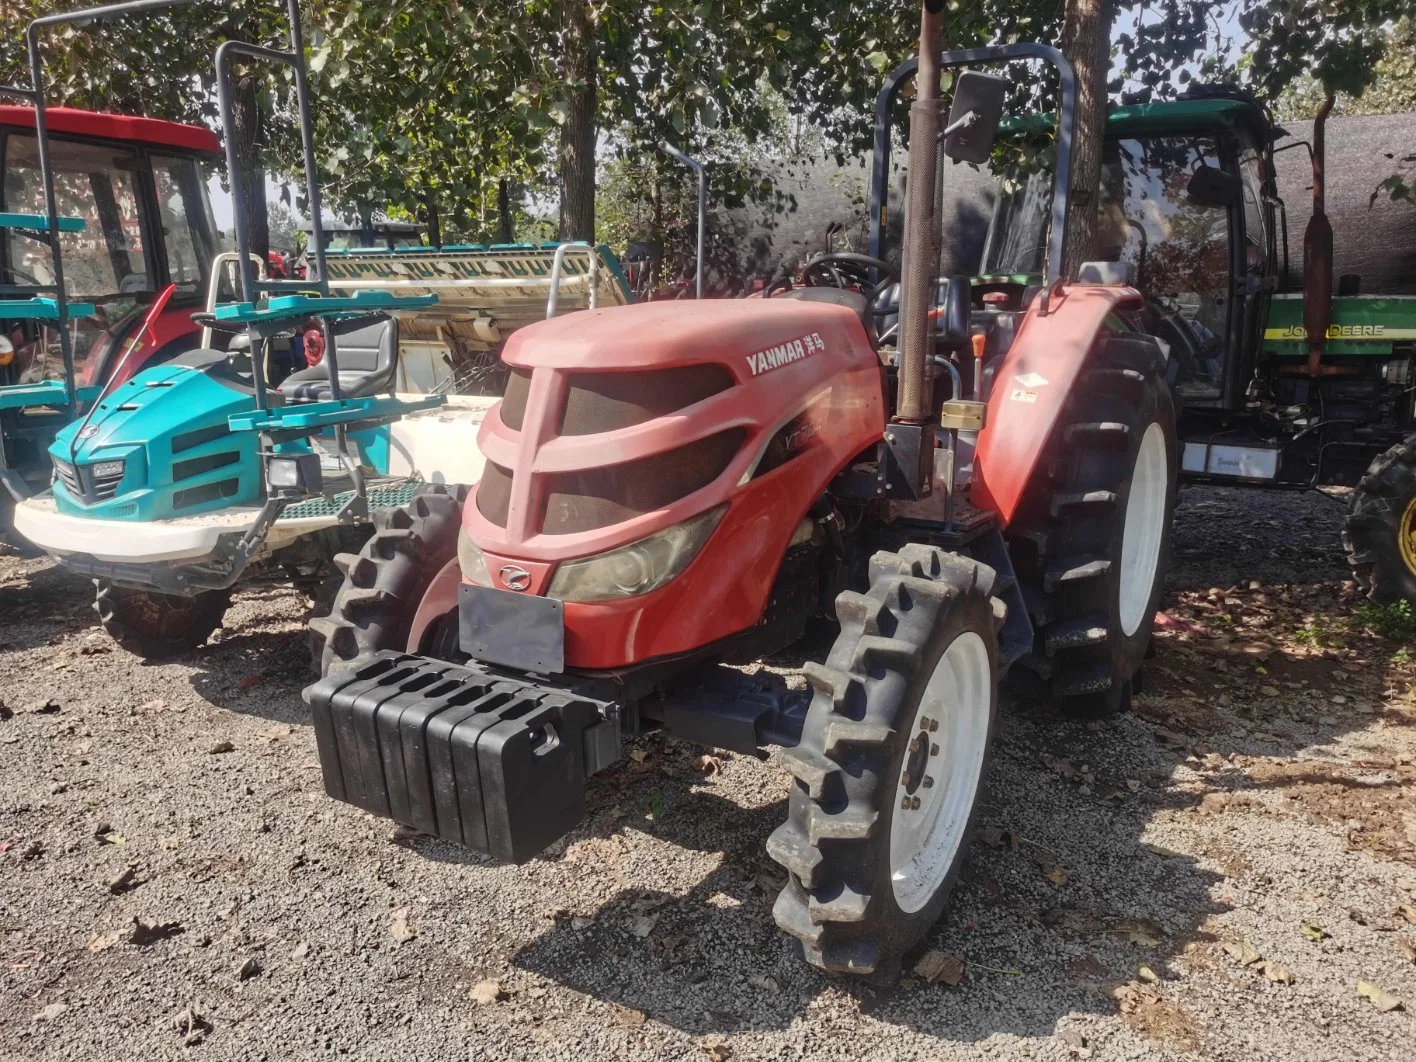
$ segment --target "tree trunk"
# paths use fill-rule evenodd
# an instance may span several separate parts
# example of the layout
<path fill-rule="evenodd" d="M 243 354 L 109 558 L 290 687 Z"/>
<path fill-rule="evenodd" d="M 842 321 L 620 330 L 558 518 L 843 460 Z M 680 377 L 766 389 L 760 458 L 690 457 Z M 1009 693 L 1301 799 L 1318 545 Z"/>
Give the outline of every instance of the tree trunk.
<path fill-rule="evenodd" d="M 269 253 L 270 243 L 263 157 L 264 141 L 262 119 L 258 103 L 258 86 L 256 78 L 248 75 L 236 78 L 232 101 L 236 132 L 236 156 L 245 190 L 244 204 L 247 220 L 249 247 L 263 262 Z"/>
<path fill-rule="evenodd" d="M 1075 69 L 1078 89 L 1078 109 L 1068 208 L 1068 241 L 1063 274 L 1070 279 L 1075 277 L 1081 264 L 1092 257 L 1097 224 L 1102 155 L 1108 99 L 1107 88 L 1110 54 L 1110 35 L 1115 12 L 1113 0 L 1068 0 L 1062 35 L 1062 50 Z"/>
<path fill-rule="evenodd" d="M 436 201 L 430 194 L 425 200 L 426 221 L 428 242 L 430 246 L 439 247 L 443 244 L 442 237 L 440 215 Z"/>
<path fill-rule="evenodd" d="M 563 0 L 562 20 L 563 40 L 562 75 L 569 90 L 569 110 L 561 132 L 559 155 L 560 179 L 560 239 L 593 241 L 595 237 L 597 68 L 596 28 L 590 4 L 584 0 Z"/>
<path fill-rule="evenodd" d="M 499 242 L 506 244 L 514 242 L 515 230 L 510 183 L 508 179 L 503 178 L 498 181 L 498 200 Z"/>

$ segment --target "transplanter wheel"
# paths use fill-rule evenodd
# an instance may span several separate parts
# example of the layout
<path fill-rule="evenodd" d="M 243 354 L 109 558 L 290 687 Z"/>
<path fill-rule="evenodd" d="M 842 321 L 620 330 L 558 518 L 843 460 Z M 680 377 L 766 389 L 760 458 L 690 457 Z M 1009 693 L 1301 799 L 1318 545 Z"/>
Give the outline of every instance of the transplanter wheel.
<path fill-rule="evenodd" d="M 1358 584 L 1371 600 L 1382 603 L 1394 603 L 1404 600 L 1416 605 L 1416 434 L 1375 458 L 1354 492 L 1343 534 L 1343 545 Z"/>
<path fill-rule="evenodd" d="M 95 608 L 103 628 L 121 648 L 146 660 L 159 660 L 174 657 L 203 645 L 219 626 L 230 603 L 230 590 L 205 591 L 190 597 L 171 595 L 116 586 L 104 580 L 94 580 L 96 591 Z"/>
<path fill-rule="evenodd" d="M 807 675 L 815 691 L 799 745 L 781 755 L 795 779 L 787 822 L 772 834 L 766 851 L 790 873 L 773 911 L 778 925 L 798 942 L 806 960 L 825 969 L 891 980 L 898 975 L 902 958 L 939 918 L 963 862 L 988 758 L 997 704 L 997 634 L 1007 610 L 991 593 L 996 577 L 992 568 L 933 547 L 909 545 L 897 553 L 878 553 L 872 560 L 869 592 L 841 594 L 836 604 L 842 630 L 824 665 L 808 665 Z"/>

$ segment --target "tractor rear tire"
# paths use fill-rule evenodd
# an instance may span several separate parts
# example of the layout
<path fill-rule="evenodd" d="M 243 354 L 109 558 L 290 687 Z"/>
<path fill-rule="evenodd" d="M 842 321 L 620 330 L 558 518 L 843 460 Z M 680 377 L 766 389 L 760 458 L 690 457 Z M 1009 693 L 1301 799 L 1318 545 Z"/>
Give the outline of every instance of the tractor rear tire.
<path fill-rule="evenodd" d="M 964 860 L 992 740 L 998 697 L 997 633 L 1007 612 L 1002 601 L 991 596 L 997 574 L 989 567 L 933 547 L 911 544 L 896 553 L 879 552 L 871 559 L 869 592 L 840 594 L 835 607 L 842 629 L 824 665 L 807 664 L 806 675 L 814 689 L 800 744 L 780 754 L 796 782 L 790 794 L 788 820 L 769 837 L 767 854 L 788 870 L 788 880 L 773 909 L 776 922 L 795 940 L 807 962 L 829 971 L 862 975 L 887 984 L 898 977 L 902 958 L 939 919 Z"/>
<path fill-rule="evenodd" d="M 1380 603 L 1395 603 L 1405 600 L 1416 606 L 1416 433 L 1375 458 L 1355 490 L 1342 536 L 1344 548 L 1357 583 L 1370 600 Z"/>
<path fill-rule="evenodd" d="M 435 577 L 457 557 L 457 543 L 467 488 L 435 485 L 416 495 L 406 507 L 375 513 L 374 532 L 358 554 L 338 554 L 333 563 L 345 574 L 327 614 L 310 620 L 312 656 L 321 676 L 347 669 L 361 656 L 384 650 L 410 651 L 409 638 L 417 612 Z"/>
<path fill-rule="evenodd" d="M 1091 365 L 1081 373 L 1008 534 L 1015 569 L 1034 623 L 1035 645 L 1021 664 L 1041 682 L 1043 697 L 1075 717 L 1096 718 L 1128 711 L 1151 640 L 1154 618 L 1164 589 L 1178 472 L 1175 410 L 1159 348 L 1149 339 L 1113 337 L 1102 340 Z"/>
<path fill-rule="evenodd" d="M 209 590 L 187 597 L 120 587 L 103 580 L 95 579 L 96 599 L 94 605 L 102 627 L 122 649 L 145 660 L 163 660 L 173 658 L 203 645 L 220 625 L 231 600 L 231 590 Z"/>

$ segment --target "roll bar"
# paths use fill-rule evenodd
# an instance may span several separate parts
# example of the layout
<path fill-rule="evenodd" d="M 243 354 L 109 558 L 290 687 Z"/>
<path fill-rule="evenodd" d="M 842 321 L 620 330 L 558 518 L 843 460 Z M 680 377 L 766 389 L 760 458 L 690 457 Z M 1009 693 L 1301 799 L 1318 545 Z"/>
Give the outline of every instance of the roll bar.
<path fill-rule="evenodd" d="M 1034 43 L 1020 43 L 1009 45 L 961 50 L 941 53 L 940 68 L 1024 59 L 1042 59 L 1057 69 L 1061 85 L 1061 98 L 1058 123 L 1057 160 L 1054 176 L 1046 283 L 1050 285 L 1063 278 L 1067 237 L 1066 223 L 1077 109 L 1077 88 L 1073 66 L 1057 48 Z M 890 74 L 877 98 L 871 189 L 870 255 L 877 258 L 883 257 L 888 204 L 893 111 L 905 82 L 917 73 L 920 60 L 916 57 L 904 62 Z"/>

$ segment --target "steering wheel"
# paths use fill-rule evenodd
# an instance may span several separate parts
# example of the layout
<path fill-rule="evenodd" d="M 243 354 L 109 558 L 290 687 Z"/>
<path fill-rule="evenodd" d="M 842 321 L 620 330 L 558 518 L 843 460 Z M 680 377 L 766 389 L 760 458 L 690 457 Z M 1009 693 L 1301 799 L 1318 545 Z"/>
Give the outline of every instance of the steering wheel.
<path fill-rule="evenodd" d="M 7 273 L 16 281 L 20 283 L 28 283 L 36 286 L 40 286 L 40 282 L 37 278 L 26 272 L 18 269 L 12 266 L 5 266 L 2 271 Z"/>
<path fill-rule="evenodd" d="M 838 252 L 819 255 L 807 262 L 803 268 L 803 278 L 808 286 L 833 287 L 860 292 L 873 301 L 881 289 L 900 280 L 900 270 L 888 262 L 867 255 L 850 252 Z M 878 272 L 883 278 L 877 283 L 871 279 L 871 272 Z"/>

